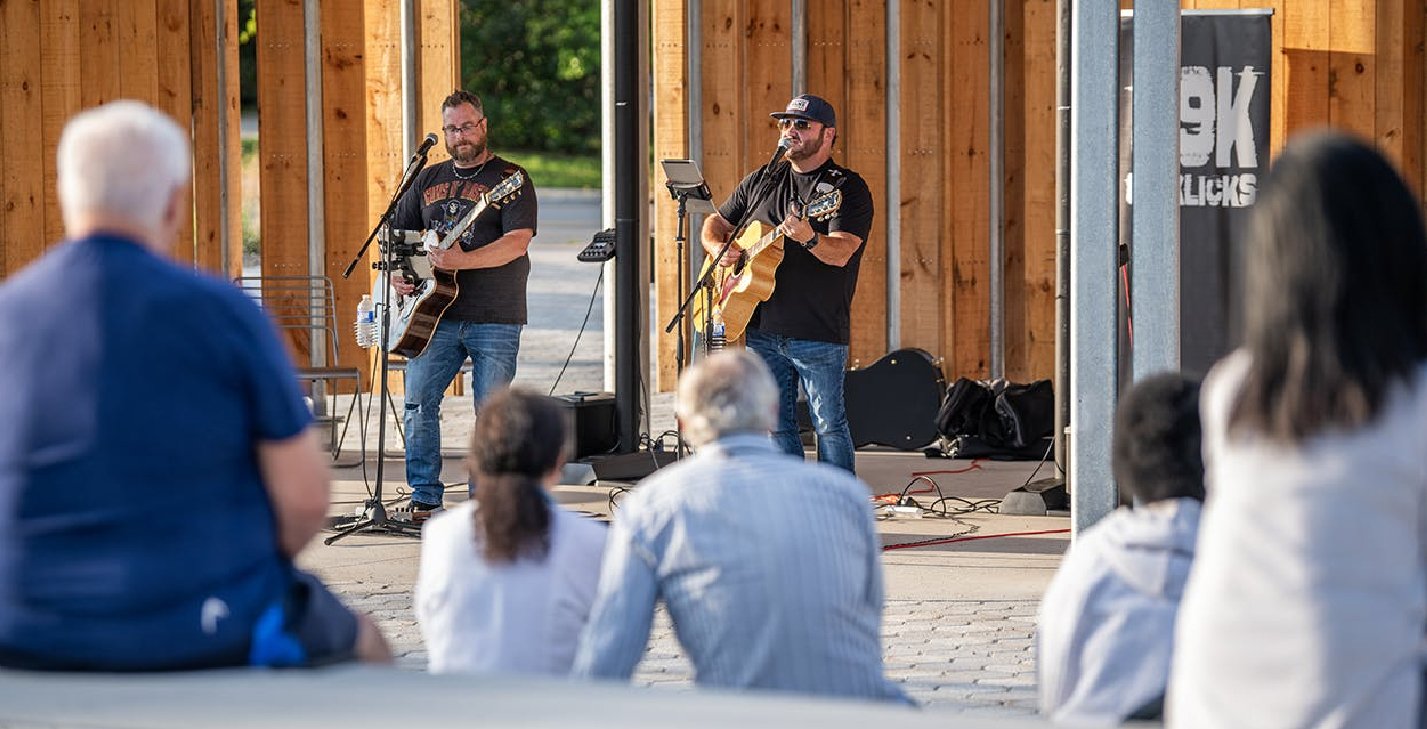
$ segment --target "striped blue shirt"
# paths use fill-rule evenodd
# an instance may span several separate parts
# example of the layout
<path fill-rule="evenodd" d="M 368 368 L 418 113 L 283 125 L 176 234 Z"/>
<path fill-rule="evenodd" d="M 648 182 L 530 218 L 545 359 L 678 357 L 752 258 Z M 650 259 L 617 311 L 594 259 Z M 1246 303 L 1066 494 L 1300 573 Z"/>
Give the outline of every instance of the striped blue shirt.
<path fill-rule="evenodd" d="M 643 481 L 616 514 L 591 618 L 583 634 L 573 669 L 575 676 L 628 679 L 645 651 L 656 601 L 663 599 L 699 686 L 777 690 L 842 697 L 909 701 L 883 674 L 880 632 L 883 598 L 880 550 L 865 485 L 843 470 L 795 459 L 779 452 L 767 436 L 744 434 L 726 437 Z"/>

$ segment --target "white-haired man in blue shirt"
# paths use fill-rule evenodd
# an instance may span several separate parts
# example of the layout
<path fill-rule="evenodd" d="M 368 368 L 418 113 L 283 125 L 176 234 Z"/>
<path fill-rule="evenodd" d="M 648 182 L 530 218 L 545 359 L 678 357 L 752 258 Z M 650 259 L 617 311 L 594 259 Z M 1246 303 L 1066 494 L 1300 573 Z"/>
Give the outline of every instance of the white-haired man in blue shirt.
<path fill-rule="evenodd" d="M 717 353 L 689 369 L 680 381 L 675 415 L 697 454 L 646 479 L 616 513 L 591 619 L 584 632 L 573 669 L 577 676 L 628 680 L 644 652 L 656 601 L 664 600 L 699 686 L 772 690 L 843 697 L 909 702 L 903 692 L 884 677 L 880 635 L 883 595 L 880 542 L 876 536 L 866 486 L 843 469 L 786 456 L 768 436 L 777 418 L 777 385 L 760 357 L 742 349 Z"/>

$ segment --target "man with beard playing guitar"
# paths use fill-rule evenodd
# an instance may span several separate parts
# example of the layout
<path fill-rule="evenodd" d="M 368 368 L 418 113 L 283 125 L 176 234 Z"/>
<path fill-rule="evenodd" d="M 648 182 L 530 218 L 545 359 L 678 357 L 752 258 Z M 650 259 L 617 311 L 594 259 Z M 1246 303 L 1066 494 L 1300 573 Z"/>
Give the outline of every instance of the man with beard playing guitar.
<path fill-rule="evenodd" d="M 779 418 L 773 438 L 783 451 L 802 458 L 803 450 L 795 416 L 799 381 L 806 393 L 817 436 L 818 460 L 854 472 L 855 454 L 845 410 L 843 387 L 850 335 L 850 311 L 864 245 L 873 220 L 873 199 L 862 177 L 830 160 L 837 130 L 833 107 L 821 97 L 803 94 L 791 100 L 784 111 L 771 114 L 779 123 L 782 158 L 747 175 L 732 195 L 702 226 L 702 244 L 709 257 L 716 256 L 730 236 L 737 233 L 734 222 L 750 217 L 777 227 L 782 236 L 782 261 L 776 266 L 772 296 L 758 304 L 746 328 L 746 347 L 763 357 L 779 386 Z M 718 264 L 729 267 L 738 263 L 744 252 L 735 244 Z"/>
<path fill-rule="evenodd" d="M 479 96 L 459 89 L 442 101 L 444 142 L 451 159 L 425 168 L 399 203 L 392 226 L 399 229 L 451 230 L 481 199 L 484 194 L 515 173 L 525 177 L 517 195 L 495 210 L 486 210 L 464 231 L 457 244 L 427 253 L 432 268 L 455 272 L 458 293 L 441 317 L 423 352 L 408 361 L 405 380 L 406 479 L 412 490 L 411 504 L 414 521 L 423 521 L 443 505 L 443 491 L 439 412 L 445 391 L 468 357 L 472 360 L 472 398 L 477 412 L 485 395 L 514 379 L 522 327 L 527 321 L 526 288 L 530 265 L 527 249 L 536 229 L 537 198 L 524 169 L 493 154 L 488 147 L 488 125 Z M 393 278 L 393 287 L 406 296 L 416 289 L 409 281 Z"/>

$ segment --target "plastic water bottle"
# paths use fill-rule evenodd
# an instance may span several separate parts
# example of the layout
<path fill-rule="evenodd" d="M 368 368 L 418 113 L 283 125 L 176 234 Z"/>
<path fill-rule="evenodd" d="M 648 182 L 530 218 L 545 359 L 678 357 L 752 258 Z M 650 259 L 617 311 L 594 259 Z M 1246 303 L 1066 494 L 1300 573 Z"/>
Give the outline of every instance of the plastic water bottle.
<path fill-rule="evenodd" d="M 709 351 L 718 351 L 724 349 L 727 345 L 725 324 L 722 318 L 720 311 L 716 309 L 713 313 L 712 321 L 710 326 L 709 345 Z"/>
<path fill-rule="evenodd" d="M 370 348 L 376 345 L 376 329 L 375 304 L 370 294 L 364 294 L 358 305 L 355 326 L 355 335 L 357 347 Z"/>

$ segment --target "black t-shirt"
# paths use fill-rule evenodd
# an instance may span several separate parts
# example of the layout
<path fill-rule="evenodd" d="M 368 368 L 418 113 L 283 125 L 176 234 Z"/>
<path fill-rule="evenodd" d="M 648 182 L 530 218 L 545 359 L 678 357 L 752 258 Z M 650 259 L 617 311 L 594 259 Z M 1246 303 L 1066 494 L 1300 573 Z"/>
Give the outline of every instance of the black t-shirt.
<path fill-rule="evenodd" d="M 395 213 L 394 226 L 399 229 L 436 229 L 443 232 L 454 226 L 472 209 L 483 194 L 517 171 L 523 175 L 525 181 L 513 199 L 496 210 L 487 208 L 463 234 L 460 244 L 463 250 L 470 251 L 484 246 L 513 230 L 536 227 L 538 203 L 535 191 L 524 168 L 493 155 L 478 169 L 472 179 L 459 178 L 450 159 L 428 167 L 419 174 L 412 186 L 402 198 Z M 442 319 L 483 323 L 527 324 L 526 286 L 531 264 L 527 254 L 499 267 L 457 270 L 458 295 Z"/>
<path fill-rule="evenodd" d="M 750 200 L 762 167 L 745 177 L 733 194 L 718 210 L 731 224 L 739 222 L 751 202 L 755 203 L 753 218 L 773 226 L 782 221 L 792 203 L 803 210 L 840 192 L 840 202 L 828 217 L 808 218 L 816 233 L 846 232 L 858 236 L 864 242 L 843 267 L 826 264 L 799 244 L 783 239 L 784 258 L 776 270 L 774 290 L 769 300 L 758 305 L 749 327 L 788 337 L 848 345 L 850 337 L 850 310 L 861 260 L 874 217 L 873 200 L 865 181 L 857 174 L 830 161 L 808 173 L 797 172 L 784 162 L 774 163 L 772 191 L 762 202 Z"/>

